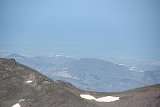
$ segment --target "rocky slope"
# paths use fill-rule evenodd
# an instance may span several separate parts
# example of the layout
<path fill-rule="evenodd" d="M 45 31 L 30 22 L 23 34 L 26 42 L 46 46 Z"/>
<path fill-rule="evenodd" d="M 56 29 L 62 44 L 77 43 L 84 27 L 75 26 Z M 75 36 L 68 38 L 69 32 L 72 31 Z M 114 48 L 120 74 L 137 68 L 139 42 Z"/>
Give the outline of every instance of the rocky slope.
<path fill-rule="evenodd" d="M 69 85 L 65 85 L 63 82 L 55 81 L 49 79 L 43 75 L 32 69 L 20 64 L 16 62 L 12 59 L 8 60 L 9 59 L 0 59 L 0 106 L 3 107 L 10 107 L 20 101 L 20 105 L 22 105 L 22 107 L 94 107 L 94 105 L 84 100 L 72 92 L 72 87 Z M 25 99 L 24 101 L 22 100 Z"/>
<path fill-rule="evenodd" d="M 157 85 L 145 87 L 128 91 L 119 93 L 104 93 L 90 92 L 82 90 L 79 89 L 71 85 L 71 84 L 60 81 L 54 81 L 34 70 L 28 67 L 17 62 L 13 59 L 10 59 L 0 58 L 0 107 L 136 107 L 159 107 L 160 105 L 160 85 Z M 110 102 L 100 102 L 93 100 L 88 100 L 80 97 L 81 94 L 84 94 L 94 96 L 95 98 L 99 98 L 107 96 L 114 96 L 119 98 L 119 100 Z"/>

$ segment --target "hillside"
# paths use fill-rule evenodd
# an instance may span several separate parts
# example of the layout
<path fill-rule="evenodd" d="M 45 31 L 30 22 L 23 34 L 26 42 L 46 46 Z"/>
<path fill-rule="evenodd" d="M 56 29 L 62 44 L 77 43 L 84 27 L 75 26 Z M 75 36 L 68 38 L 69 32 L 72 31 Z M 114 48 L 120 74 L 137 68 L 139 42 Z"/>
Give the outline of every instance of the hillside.
<path fill-rule="evenodd" d="M 3 107 L 10 107 L 18 102 L 19 102 L 23 105 L 22 107 L 70 107 L 94 107 L 94 105 L 87 102 L 75 94 L 70 90 L 71 85 L 65 85 L 58 81 L 54 81 L 41 74 L 34 70 L 30 68 L 20 64 L 16 62 L 12 59 L 8 60 L 9 59 L 0 59 L 0 73 L 1 77 L 0 84 L 0 106 Z M 25 99 L 25 101 L 20 102 L 21 99 Z"/>
<path fill-rule="evenodd" d="M 135 89 L 129 91 L 117 93 L 101 93 L 85 91 L 77 88 L 72 85 L 71 84 L 60 81 L 54 81 L 34 70 L 28 67 L 17 62 L 13 59 L 9 59 L 1 58 L 0 61 L 0 107 L 136 107 L 159 107 L 160 105 L 160 87 L 159 83 L 158 85 L 151 86 Z M 111 101 L 113 102 L 106 101 L 102 101 L 102 99 L 107 99 L 109 96 L 115 98 L 117 98 L 117 101 Z M 93 97 L 93 99 L 91 100 L 87 100 L 87 98 L 81 96 L 82 94 L 85 95 L 89 95 Z"/>
<path fill-rule="evenodd" d="M 47 56 L 39 56 L 29 57 L 17 54 L 11 54 L 5 57 L 9 58 L 13 58 L 17 60 L 17 61 L 34 69 L 35 69 L 41 73 L 54 80 L 62 80 L 66 82 L 68 82 L 76 86 L 77 87 L 85 90 L 103 92 L 114 92 L 127 91 L 127 90 L 139 87 L 160 83 L 160 79 L 155 80 L 150 74 L 144 77 L 145 72 L 141 72 L 132 70 L 122 65 L 116 64 L 102 59 L 92 58 L 76 58 L 64 56 L 55 55 L 51 57 Z M 148 82 L 151 78 L 153 82 Z M 158 74 L 157 77 L 160 77 Z M 154 72 L 151 73 L 154 74 Z"/>

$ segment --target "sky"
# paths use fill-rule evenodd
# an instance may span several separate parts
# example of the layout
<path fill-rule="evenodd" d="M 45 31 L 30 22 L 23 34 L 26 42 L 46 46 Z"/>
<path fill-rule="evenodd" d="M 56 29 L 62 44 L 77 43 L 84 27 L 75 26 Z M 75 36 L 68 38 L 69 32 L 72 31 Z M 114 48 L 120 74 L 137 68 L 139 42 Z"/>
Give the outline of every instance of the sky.
<path fill-rule="evenodd" d="M 156 60 L 160 60 L 160 0 L 0 0 L 0 50 L 7 50 L 26 51 L 37 54 L 47 53 L 51 52 L 62 53 L 66 55 L 71 55 L 75 56 L 78 55 L 84 57 L 91 57 L 104 58 L 110 56 L 121 56 L 125 57 L 147 59 Z"/>

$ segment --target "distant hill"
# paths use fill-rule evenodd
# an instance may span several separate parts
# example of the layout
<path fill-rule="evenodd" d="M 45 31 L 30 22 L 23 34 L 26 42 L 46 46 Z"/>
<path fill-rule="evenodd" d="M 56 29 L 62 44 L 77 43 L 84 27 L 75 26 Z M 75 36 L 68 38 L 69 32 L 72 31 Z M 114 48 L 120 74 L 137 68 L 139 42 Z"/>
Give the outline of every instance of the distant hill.
<path fill-rule="evenodd" d="M 68 68 L 70 73 L 75 79 L 71 81 L 75 81 L 77 84 L 75 85 L 79 87 L 83 87 L 83 89 L 85 89 L 97 91 L 122 91 L 134 88 L 138 86 L 140 86 L 138 79 L 136 79 L 140 77 L 134 75 L 129 69 L 123 66 L 121 66 L 117 64 L 111 63 L 107 61 L 99 59 L 91 58 L 84 58 L 71 62 L 68 66 Z"/>
<path fill-rule="evenodd" d="M 43 74 L 51 78 L 51 79 L 62 80 L 71 83 L 79 88 L 92 91 L 107 92 L 105 91 L 113 92 L 120 91 L 124 91 L 135 88 L 154 84 L 160 83 L 160 75 L 156 75 L 157 74 L 156 72 L 160 72 L 159 69 L 155 72 L 151 71 L 150 72 L 140 71 L 134 70 L 137 69 L 133 66 L 130 68 L 128 68 L 122 64 L 117 64 L 109 62 L 105 60 L 93 58 L 76 58 L 63 56 L 59 55 L 55 55 L 51 57 L 47 56 L 42 56 L 28 57 L 16 54 L 11 54 L 5 57 L 10 58 L 14 58 L 18 61 L 37 70 Z M 155 76 L 151 76 L 155 74 L 157 79 L 153 79 L 155 78 Z"/>
<path fill-rule="evenodd" d="M 67 83 L 60 81 L 52 80 L 36 71 L 36 70 L 30 68 L 17 62 L 13 59 L 10 59 L 0 58 L 0 107 L 136 107 L 159 107 L 160 105 L 160 84 L 145 87 L 131 90 L 130 91 L 115 93 L 106 93 L 91 92 L 82 90 L 75 87 L 69 83 Z M 88 100 L 81 97 L 80 98 L 81 94 L 83 94 L 93 96 L 98 99 L 99 98 L 104 98 L 108 96 L 115 96 L 119 98 L 117 101 L 107 102 L 101 102 L 93 100 Z M 89 60 L 87 59 L 82 59 L 85 60 Z"/>

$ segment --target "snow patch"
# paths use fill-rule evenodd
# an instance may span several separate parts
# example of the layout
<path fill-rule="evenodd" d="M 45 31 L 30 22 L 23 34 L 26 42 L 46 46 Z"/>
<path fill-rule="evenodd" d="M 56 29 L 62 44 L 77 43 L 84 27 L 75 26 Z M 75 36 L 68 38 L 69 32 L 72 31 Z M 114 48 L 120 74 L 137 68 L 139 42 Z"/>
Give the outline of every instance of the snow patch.
<path fill-rule="evenodd" d="M 25 101 L 25 99 L 20 99 L 19 102 L 21 102 Z"/>
<path fill-rule="evenodd" d="M 18 103 L 25 101 L 25 99 L 21 99 L 18 101 L 19 102 L 12 106 L 13 107 L 20 107 L 20 104 Z"/>
<path fill-rule="evenodd" d="M 101 102 L 110 102 L 119 100 L 119 97 L 107 96 L 105 97 L 97 98 L 96 101 Z"/>
<path fill-rule="evenodd" d="M 97 99 L 93 96 L 86 94 L 80 94 L 80 97 L 88 100 L 94 100 L 98 102 L 111 102 L 119 100 L 119 97 L 109 96 L 97 98 Z"/>
<path fill-rule="evenodd" d="M 30 80 L 26 81 L 26 83 L 33 83 L 31 82 L 33 81 Z"/>
<path fill-rule="evenodd" d="M 20 105 L 21 104 L 17 103 L 16 104 L 11 107 L 20 107 Z"/>
<path fill-rule="evenodd" d="M 80 97 L 81 97 L 88 100 L 96 100 L 96 98 L 90 95 L 85 94 L 81 94 Z"/>

